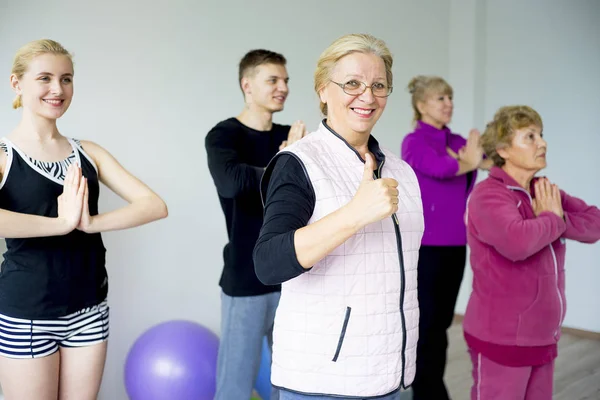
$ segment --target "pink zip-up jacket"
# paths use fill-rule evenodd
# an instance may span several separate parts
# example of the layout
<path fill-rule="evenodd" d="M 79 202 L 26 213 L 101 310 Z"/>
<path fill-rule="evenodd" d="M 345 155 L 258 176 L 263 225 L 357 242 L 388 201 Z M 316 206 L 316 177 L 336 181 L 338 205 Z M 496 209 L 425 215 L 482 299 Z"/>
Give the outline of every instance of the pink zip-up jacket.
<path fill-rule="evenodd" d="M 473 271 L 473 288 L 465 314 L 464 331 L 481 340 L 496 344 L 519 346 L 543 346 L 557 343 L 560 337 L 560 327 L 564 319 L 566 310 L 565 289 L 565 238 L 592 244 L 600 239 L 600 210 L 561 191 L 564 219 L 551 212 L 543 212 L 536 218 L 532 205 L 532 196 L 501 168 L 492 167 L 488 178 L 476 186 L 468 201 L 466 219 L 468 244 L 470 248 L 470 260 Z"/>

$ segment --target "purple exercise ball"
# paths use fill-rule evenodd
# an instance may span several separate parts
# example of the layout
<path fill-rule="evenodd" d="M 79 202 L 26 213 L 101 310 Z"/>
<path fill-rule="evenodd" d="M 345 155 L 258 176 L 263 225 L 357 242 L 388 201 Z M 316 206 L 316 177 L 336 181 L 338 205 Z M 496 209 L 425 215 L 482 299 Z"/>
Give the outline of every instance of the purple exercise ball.
<path fill-rule="evenodd" d="M 125 367 L 125 385 L 130 400 L 212 400 L 215 393 L 217 356 L 219 339 L 215 334 L 199 324 L 190 321 L 176 320 L 159 324 L 149 329 L 137 339 L 128 354 Z"/>

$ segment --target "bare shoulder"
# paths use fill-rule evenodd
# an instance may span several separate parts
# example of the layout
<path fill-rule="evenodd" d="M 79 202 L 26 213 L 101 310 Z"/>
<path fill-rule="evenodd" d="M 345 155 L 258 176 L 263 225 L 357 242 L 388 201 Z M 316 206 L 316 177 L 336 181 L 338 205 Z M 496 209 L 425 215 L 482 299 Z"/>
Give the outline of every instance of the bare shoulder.
<path fill-rule="evenodd" d="M 100 145 L 95 142 L 88 140 L 75 140 L 87 151 L 97 151 L 102 148 Z"/>
<path fill-rule="evenodd" d="M 103 158 L 110 154 L 103 147 L 95 142 L 88 140 L 78 140 L 79 143 L 84 151 L 97 163 Z"/>

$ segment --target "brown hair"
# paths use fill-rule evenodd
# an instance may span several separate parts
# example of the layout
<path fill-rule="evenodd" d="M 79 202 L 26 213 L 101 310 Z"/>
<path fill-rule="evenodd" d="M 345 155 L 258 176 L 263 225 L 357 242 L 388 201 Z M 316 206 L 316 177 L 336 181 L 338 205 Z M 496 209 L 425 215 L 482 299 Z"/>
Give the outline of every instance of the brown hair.
<path fill-rule="evenodd" d="M 543 130 L 543 125 L 541 117 L 533 108 L 525 105 L 502 106 L 496 113 L 492 121 L 488 123 L 484 132 L 480 139 L 480 143 L 487 156 L 493 161 L 494 165 L 500 167 L 504 165 L 505 161 L 498 153 L 497 150 L 511 145 L 515 130 L 517 130 L 531 126 L 536 126 Z"/>
<path fill-rule="evenodd" d="M 256 49 L 250 51 L 244 55 L 239 64 L 239 74 L 238 79 L 241 89 L 241 82 L 243 78 L 253 74 L 256 67 L 265 64 L 286 65 L 287 60 L 283 55 L 275 52 L 263 49 Z"/>

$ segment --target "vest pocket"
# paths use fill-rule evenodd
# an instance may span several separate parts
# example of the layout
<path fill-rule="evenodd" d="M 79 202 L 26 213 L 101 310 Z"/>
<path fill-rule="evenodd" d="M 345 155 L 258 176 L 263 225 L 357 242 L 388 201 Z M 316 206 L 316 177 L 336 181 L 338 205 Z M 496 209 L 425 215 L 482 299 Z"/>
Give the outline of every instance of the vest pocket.
<path fill-rule="evenodd" d="M 339 356 L 344 339 L 349 320 L 351 312 L 351 307 L 347 307 L 343 324 L 339 338 L 337 346 L 336 351 L 332 360 L 334 362 L 336 362 Z"/>

